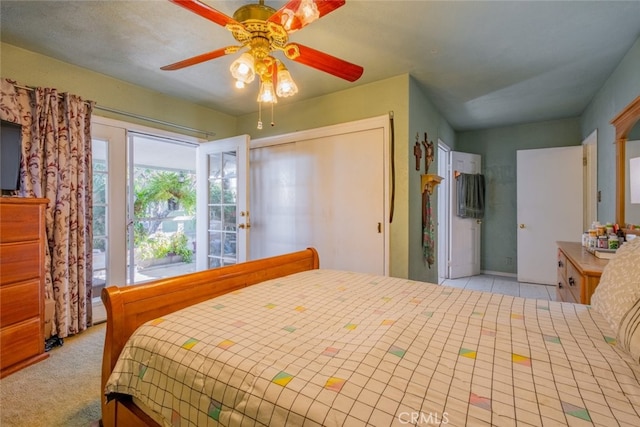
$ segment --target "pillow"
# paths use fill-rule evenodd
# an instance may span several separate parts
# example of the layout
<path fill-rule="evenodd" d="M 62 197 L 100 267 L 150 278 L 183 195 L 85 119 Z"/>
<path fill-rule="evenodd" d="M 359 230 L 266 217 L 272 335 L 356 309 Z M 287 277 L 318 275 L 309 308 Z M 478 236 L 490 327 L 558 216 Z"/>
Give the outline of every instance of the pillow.
<path fill-rule="evenodd" d="M 619 330 L 617 334 L 616 341 L 617 345 L 633 357 L 636 362 L 640 363 L 640 298 L 628 311 L 622 319 Z"/>
<path fill-rule="evenodd" d="M 635 239 L 625 243 L 616 251 L 616 255 L 610 259 L 604 269 L 599 283 L 591 299 L 591 306 L 597 311 L 604 316 L 614 331 L 618 333 L 623 319 L 640 298 L 640 239 Z"/>

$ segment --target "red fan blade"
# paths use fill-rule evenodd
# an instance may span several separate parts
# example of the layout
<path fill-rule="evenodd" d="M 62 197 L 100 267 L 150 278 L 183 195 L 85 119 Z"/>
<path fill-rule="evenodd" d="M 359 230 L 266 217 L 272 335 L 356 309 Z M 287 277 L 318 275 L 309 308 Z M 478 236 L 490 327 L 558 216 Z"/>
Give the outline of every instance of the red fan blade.
<path fill-rule="evenodd" d="M 288 58 L 297 62 L 317 69 L 347 80 L 353 82 L 359 79 L 364 71 L 363 67 L 353 64 L 325 53 L 297 43 L 290 43 L 284 49 L 285 53 Z M 296 56 L 296 51 L 300 53 Z"/>
<path fill-rule="evenodd" d="M 223 48 L 180 61 L 172 64 L 161 67 L 162 70 L 175 70 L 183 68 L 217 58 L 231 53 L 235 53 L 240 47 L 232 46 Z"/>
<path fill-rule="evenodd" d="M 300 18 L 300 14 L 296 13 L 302 4 L 302 0 L 291 0 L 268 19 L 271 22 L 278 23 L 286 29 L 289 34 L 300 29 L 312 22 L 306 22 Z M 317 7 L 320 18 L 345 4 L 345 0 L 311 0 Z"/>
<path fill-rule="evenodd" d="M 237 24 L 238 22 L 232 18 L 197 0 L 168 0 L 191 11 L 222 26 L 225 26 L 230 23 Z"/>

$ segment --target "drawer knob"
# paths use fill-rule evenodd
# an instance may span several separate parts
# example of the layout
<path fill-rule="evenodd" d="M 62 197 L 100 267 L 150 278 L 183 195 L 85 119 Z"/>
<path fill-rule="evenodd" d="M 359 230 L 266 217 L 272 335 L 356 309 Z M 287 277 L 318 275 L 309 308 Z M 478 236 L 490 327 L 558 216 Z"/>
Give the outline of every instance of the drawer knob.
<path fill-rule="evenodd" d="M 575 285 L 575 281 L 573 277 L 569 277 L 568 281 L 570 286 L 574 286 Z"/>

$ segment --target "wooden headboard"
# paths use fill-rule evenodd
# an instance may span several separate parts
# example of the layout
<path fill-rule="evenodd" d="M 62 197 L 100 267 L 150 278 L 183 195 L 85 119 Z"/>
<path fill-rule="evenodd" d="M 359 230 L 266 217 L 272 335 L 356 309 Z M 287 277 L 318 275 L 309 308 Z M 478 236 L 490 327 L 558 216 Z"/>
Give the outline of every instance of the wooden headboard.
<path fill-rule="evenodd" d="M 104 303 L 107 314 L 107 323 L 103 356 L 101 390 L 103 390 L 121 351 L 132 333 L 145 322 L 189 306 L 232 291 L 268 280 L 300 272 L 319 268 L 319 259 L 316 249 L 310 248 L 302 251 L 169 278 L 157 280 L 143 284 L 123 287 L 112 286 L 103 289 L 101 297 Z M 108 402 L 102 398 L 102 420 L 104 426 L 115 426 L 117 419 L 117 401 Z"/>

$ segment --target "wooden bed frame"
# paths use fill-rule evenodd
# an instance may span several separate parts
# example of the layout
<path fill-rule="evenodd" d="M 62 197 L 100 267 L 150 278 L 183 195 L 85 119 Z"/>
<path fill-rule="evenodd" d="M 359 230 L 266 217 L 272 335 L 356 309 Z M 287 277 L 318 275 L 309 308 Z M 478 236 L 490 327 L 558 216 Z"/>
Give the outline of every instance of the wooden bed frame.
<path fill-rule="evenodd" d="M 184 275 L 155 281 L 139 285 L 121 287 L 113 286 L 103 289 L 101 296 L 107 312 L 107 322 L 102 367 L 101 394 L 123 348 L 131 334 L 143 323 L 183 308 L 238 289 L 272 279 L 300 272 L 319 268 L 319 259 L 316 249 L 310 248 L 302 251 Z M 107 402 L 103 395 L 101 402 L 102 416 L 102 426 L 159 426 L 128 398 L 117 398 Z"/>

